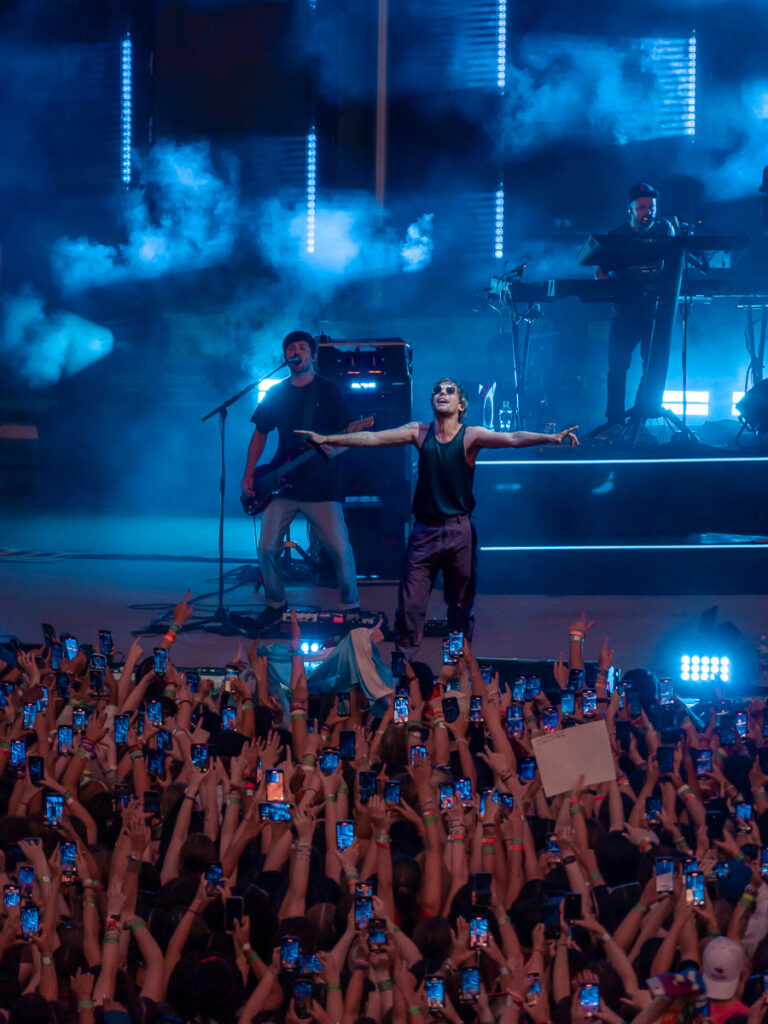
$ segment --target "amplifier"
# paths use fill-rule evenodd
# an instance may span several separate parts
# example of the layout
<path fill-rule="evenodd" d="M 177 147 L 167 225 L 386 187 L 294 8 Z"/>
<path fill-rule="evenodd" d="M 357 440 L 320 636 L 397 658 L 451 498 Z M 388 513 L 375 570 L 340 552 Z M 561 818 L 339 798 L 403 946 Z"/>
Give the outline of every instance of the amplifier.
<path fill-rule="evenodd" d="M 359 574 L 365 577 L 387 580 L 399 578 L 405 547 L 410 511 L 412 469 L 414 454 L 410 446 L 388 448 L 350 449 L 341 461 L 345 514 Z M 336 341 L 323 335 L 319 345 L 318 372 L 336 383 L 342 391 L 354 418 L 374 416 L 374 430 L 399 426 L 412 420 L 412 349 L 402 338 L 348 339 Z"/>

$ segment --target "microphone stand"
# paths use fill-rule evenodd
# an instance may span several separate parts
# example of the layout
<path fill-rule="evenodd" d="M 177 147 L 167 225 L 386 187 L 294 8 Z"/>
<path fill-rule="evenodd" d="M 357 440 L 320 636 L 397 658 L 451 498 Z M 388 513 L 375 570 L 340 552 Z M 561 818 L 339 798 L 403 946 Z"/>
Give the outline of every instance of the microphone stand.
<path fill-rule="evenodd" d="M 228 408 L 250 392 L 262 382 L 289 364 L 288 360 L 283 360 L 280 364 L 263 376 L 245 387 L 202 417 L 202 423 L 217 415 L 219 419 L 221 469 L 220 473 L 219 532 L 218 530 L 219 551 L 218 604 L 216 611 L 209 617 L 193 620 L 184 627 L 183 632 L 200 629 L 226 636 L 239 634 L 248 635 L 247 630 L 238 615 L 228 612 L 224 607 L 224 516 L 226 481 L 225 458 L 225 430 Z"/>

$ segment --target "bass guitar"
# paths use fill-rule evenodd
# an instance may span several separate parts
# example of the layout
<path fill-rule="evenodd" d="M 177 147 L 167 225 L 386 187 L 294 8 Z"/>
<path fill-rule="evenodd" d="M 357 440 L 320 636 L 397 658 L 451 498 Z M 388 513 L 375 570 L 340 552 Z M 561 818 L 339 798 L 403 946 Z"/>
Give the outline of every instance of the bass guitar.
<path fill-rule="evenodd" d="M 241 493 L 241 504 L 246 514 L 253 516 L 260 514 L 273 500 L 286 494 L 292 487 L 291 476 L 297 469 L 311 459 L 320 457 L 327 461 L 344 453 L 347 449 L 343 447 L 334 447 L 330 453 L 314 447 L 309 447 L 302 450 L 296 450 L 273 460 L 263 466 L 256 466 L 253 475 L 253 494 Z M 373 417 L 368 417 L 349 424 L 345 431 L 347 433 L 370 429 L 374 421 Z"/>

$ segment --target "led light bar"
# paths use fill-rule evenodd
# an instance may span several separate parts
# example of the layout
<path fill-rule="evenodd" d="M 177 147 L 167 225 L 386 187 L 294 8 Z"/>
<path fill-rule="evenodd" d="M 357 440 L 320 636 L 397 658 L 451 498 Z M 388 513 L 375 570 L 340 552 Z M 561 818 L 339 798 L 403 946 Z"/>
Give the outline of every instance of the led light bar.
<path fill-rule="evenodd" d="M 133 94 L 133 46 L 130 34 L 126 33 L 121 40 L 120 57 L 121 62 L 120 67 L 120 154 L 121 180 L 126 185 L 130 185 L 132 174 L 131 158 L 132 140 Z"/>

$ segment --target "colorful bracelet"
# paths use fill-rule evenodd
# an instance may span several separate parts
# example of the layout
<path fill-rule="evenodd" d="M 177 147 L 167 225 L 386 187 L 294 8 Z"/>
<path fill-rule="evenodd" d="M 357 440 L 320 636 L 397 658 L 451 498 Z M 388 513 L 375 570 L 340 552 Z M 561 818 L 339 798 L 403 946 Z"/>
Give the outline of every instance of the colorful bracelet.
<path fill-rule="evenodd" d="M 739 897 L 738 904 L 744 906 L 748 908 L 754 908 L 756 901 L 754 896 L 745 892 Z"/>
<path fill-rule="evenodd" d="M 255 705 L 253 700 L 247 699 L 243 701 L 241 706 L 243 711 L 253 710 Z"/>
<path fill-rule="evenodd" d="M 384 981 L 377 983 L 377 987 L 378 991 L 382 992 L 389 991 L 393 989 L 393 983 L 391 979 L 385 979 Z"/>
<path fill-rule="evenodd" d="M 437 824 L 439 819 L 436 815 L 432 815 L 424 814 L 422 819 L 425 824 Z"/>
<path fill-rule="evenodd" d="M 602 882 L 603 881 L 601 873 L 597 871 L 589 875 L 589 882 L 594 883 L 598 881 Z"/>
<path fill-rule="evenodd" d="M 495 853 L 495 846 L 489 843 L 483 843 L 480 851 L 484 854 L 491 854 Z"/>
<path fill-rule="evenodd" d="M 309 767 L 315 767 L 317 762 L 315 755 L 311 754 L 305 754 L 302 759 L 302 765 L 305 765 Z"/>
<path fill-rule="evenodd" d="M 172 631 L 170 630 L 164 634 L 163 639 L 170 644 L 172 644 L 176 641 L 177 631 Z"/>
<path fill-rule="evenodd" d="M 135 932 L 141 928 L 146 927 L 146 921 L 142 918 L 138 918 L 128 926 L 128 927 L 131 932 Z"/>
<path fill-rule="evenodd" d="M 79 1010 L 93 1009 L 94 1003 L 90 1000 L 86 999 L 84 1000 L 80 1000 L 77 1005 Z"/>
<path fill-rule="evenodd" d="M 341 991 L 341 984 L 326 984 L 326 992 L 328 993 L 337 991 Z"/>
<path fill-rule="evenodd" d="M 637 902 L 632 909 L 637 911 L 643 914 L 647 913 L 647 909 L 641 902 Z"/>
<path fill-rule="evenodd" d="M 299 720 L 306 720 L 306 713 L 303 711 L 290 712 L 290 721 Z M 253 705 L 251 702 L 251 708 Z M 242 706 L 245 707 L 245 705 Z"/>
<path fill-rule="evenodd" d="M 422 1010 L 420 1006 L 414 1006 L 409 1007 L 406 1012 L 407 1017 L 413 1017 L 417 1015 L 422 1015 Z"/>
<path fill-rule="evenodd" d="M 104 944 L 111 943 L 119 943 L 119 936 L 112 936 L 106 935 L 103 940 Z"/>

